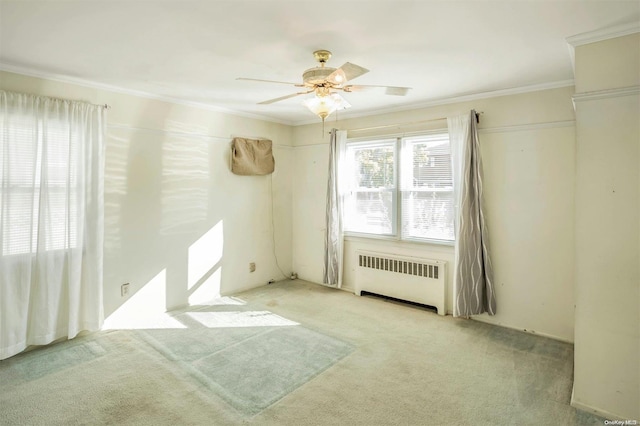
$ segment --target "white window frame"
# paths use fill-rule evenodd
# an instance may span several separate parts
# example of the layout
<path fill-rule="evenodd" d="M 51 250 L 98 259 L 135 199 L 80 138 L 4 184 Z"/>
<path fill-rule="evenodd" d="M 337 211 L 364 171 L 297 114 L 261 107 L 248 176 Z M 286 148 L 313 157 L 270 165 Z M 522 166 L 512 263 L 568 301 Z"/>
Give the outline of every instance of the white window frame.
<path fill-rule="evenodd" d="M 399 142 L 398 138 L 371 138 L 373 139 L 349 141 L 346 142 L 347 150 L 349 146 L 360 148 L 382 146 L 386 145 L 395 139 L 394 146 L 394 160 L 393 164 L 394 174 L 394 187 L 391 192 L 392 198 L 392 209 L 391 228 L 392 232 L 388 234 L 368 233 L 351 231 L 345 232 L 345 235 L 349 235 L 387 239 L 399 239 L 398 231 L 399 218 L 401 217 L 397 208 L 399 189 L 399 176 L 398 172 L 399 158 Z M 380 190 L 370 191 L 373 192 L 384 192 Z M 367 191 L 356 191 L 359 192 L 369 192 Z"/>
<path fill-rule="evenodd" d="M 449 139 L 448 131 L 441 130 L 433 132 L 424 132 L 408 135 L 388 137 L 378 137 L 354 138 L 346 140 L 346 146 L 345 151 L 354 146 L 374 146 L 378 143 L 388 142 L 395 139 L 394 172 L 395 187 L 392 196 L 393 209 L 392 230 L 391 234 L 381 234 L 351 231 L 345 230 L 345 237 L 403 242 L 422 244 L 426 244 L 450 246 L 455 246 L 455 237 L 451 240 L 403 236 L 401 227 L 402 209 L 402 167 L 403 161 L 399 160 L 404 154 L 404 150 L 405 146 L 409 146 L 409 141 L 423 137 L 430 138 L 445 137 Z"/>

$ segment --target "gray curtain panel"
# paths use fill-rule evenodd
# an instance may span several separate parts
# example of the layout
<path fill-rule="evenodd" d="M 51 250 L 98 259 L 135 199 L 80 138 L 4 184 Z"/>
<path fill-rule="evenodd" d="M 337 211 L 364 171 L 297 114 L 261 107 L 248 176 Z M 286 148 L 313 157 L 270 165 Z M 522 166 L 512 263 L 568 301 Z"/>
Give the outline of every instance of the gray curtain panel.
<path fill-rule="evenodd" d="M 326 210 L 326 222 L 324 266 L 323 283 L 332 286 L 340 288 L 342 283 L 343 245 L 342 204 L 341 195 L 338 183 L 341 158 L 341 147 L 346 136 L 344 132 L 340 132 L 332 128 L 330 139 L 330 148 L 328 178 Z"/>
<path fill-rule="evenodd" d="M 448 125 L 451 144 L 452 161 L 454 180 L 454 202 L 456 207 L 455 228 L 455 255 L 453 303 L 454 316 L 469 316 L 486 312 L 490 315 L 496 314 L 496 304 L 493 279 L 493 275 L 488 246 L 488 234 L 483 207 L 483 189 L 482 166 L 476 119 L 476 113 L 473 109 L 469 114 L 457 117 L 448 118 Z"/>

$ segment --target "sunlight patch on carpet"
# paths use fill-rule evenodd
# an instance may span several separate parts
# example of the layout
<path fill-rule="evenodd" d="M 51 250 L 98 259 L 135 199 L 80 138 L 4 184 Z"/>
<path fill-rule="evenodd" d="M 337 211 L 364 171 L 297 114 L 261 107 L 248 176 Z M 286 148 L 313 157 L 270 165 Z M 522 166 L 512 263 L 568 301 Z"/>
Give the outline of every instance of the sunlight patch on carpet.
<path fill-rule="evenodd" d="M 189 317 L 197 321 L 206 327 L 213 328 L 244 327 L 294 326 L 300 324 L 267 311 L 234 311 L 232 312 L 194 312 L 185 314 Z"/>

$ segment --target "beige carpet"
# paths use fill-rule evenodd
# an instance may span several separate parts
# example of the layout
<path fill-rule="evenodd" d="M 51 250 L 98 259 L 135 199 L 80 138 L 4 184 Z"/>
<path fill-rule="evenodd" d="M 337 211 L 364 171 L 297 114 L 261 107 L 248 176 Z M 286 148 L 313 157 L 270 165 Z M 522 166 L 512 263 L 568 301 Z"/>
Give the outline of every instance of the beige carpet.
<path fill-rule="evenodd" d="M 603 420 L 570 408 L 573 347 L 569 344 L 472 321 L 441 317 L 428 310 L 371 297 L 361 297 L 301 281 L 285 281 L 236 295 L 215 305 L 176 312 L 158 328 L 102 332 L 32 351 L 0 362 L 0 425 L 74 424 L 209 425 L 243 424 L 272 425 L 574 425 L 603 424 Z"/>

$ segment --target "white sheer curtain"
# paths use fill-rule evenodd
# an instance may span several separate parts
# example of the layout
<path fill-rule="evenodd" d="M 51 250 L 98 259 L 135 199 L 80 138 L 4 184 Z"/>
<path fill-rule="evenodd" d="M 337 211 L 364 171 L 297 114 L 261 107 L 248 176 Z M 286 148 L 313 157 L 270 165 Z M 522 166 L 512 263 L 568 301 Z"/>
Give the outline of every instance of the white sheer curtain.
<path fill-rule="evenodd" d="M 477 128 L 476 113 L 473 109 L 469 114 L 448 118 L 448 126 L 451 148 L 452 168 L 454 183 L 455 229 L 455 253 L 453 301 L 454 316 L 468 316 L 487 312 L 491 315 L 496 314 L 496 304 L 493 281 L 493 275 L 488 246 L 488 233 L 483 208 L 483 188 L 482 165 Z"/>
<path fill-rule="evenodd" d="M 327 191 L 325 248 L 324 269 L 323 283 L 340 288 L 342 284 L 343 256 L 343 203 L 344 195 L 341 190 L 340 185 L 340 176 L 344 176 L 342 169 L 344 165 L 346 142 L 346 131 L 339 131 L 332 128 L 330 142 L 329 171 Z"/>
<path fill-rule="evenodd" d="M 102 281 L 104 140 L 106 115 L 103 107 L 78 102 L 0 91 L 0 360 L 24 350 L 29 345 L 43 345 L 63 337 L 74 338 L 81 330 L 98 330 L 103 321 Z"/>

